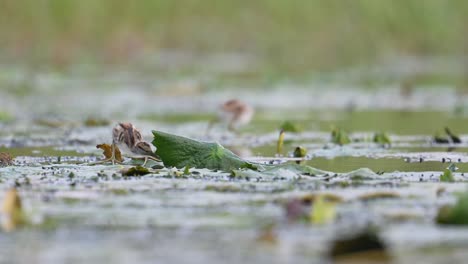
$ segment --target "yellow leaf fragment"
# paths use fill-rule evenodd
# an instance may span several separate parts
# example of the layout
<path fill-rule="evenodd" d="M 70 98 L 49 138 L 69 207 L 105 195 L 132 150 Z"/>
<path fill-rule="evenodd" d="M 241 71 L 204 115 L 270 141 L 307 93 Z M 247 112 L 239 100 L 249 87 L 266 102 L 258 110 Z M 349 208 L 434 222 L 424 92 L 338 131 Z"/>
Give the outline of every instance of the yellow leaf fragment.
<path fill-rule="evenodd" d="M 315 200 L 313 204 L 312 209 L 310 213 L 310 219 L 311 223 L 316 224 L 326 224 L 331 222 L 335 219 L 336 215 L 336 204 L 333 202 L 328 201 L 322 196 L 318 196 Z"/>
<path fill-rule="evenodd" d="M 3 230 L 7 231 L 11 231 L 24 224 L 25 222 L 24 214 L 23 214 L 20 196 L 15 188 L 11 189 L 5 194 L 3 202 L 2 211 L 5 217 L 2 222 L 2 226 Z"/>
<path fill-rule="evenodd" d="M 105 144 L 99 144 L 95 147 L 101 149 L 104 151 L 104 153 L 103 153 L 106 159 L 110 159 L 112 156 L 112 146 L 104 143 Z M 120 161 L 118 162 L 123 162 L 122 154 L 117 146 L 115 146 L 115 160 Z"/>

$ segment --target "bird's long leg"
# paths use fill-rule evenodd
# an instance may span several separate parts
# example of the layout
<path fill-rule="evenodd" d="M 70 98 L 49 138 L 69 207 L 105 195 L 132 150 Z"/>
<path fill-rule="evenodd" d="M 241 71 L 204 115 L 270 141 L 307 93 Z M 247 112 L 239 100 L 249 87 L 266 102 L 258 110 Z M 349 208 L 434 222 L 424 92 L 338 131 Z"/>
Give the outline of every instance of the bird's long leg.
<path fill-rule="evenodd" d="M 112 165 L 115 165 L 115 143 L 114 140 L 111 146 L 112 151 L 111 151 L 112 153 L 111 158 L 110 158 L 112 162 Z"/>
<path fill-rule="evenodd" d="M 148 160 L 152 160 L 157 162 L 161 162 L 161 160 L 155 157 L 147 155 L 142 155 L 140 156 L 134 156 L 131 158 L 138 159 L 144 159 L 144 163 L 140 166 L 143 166 L 144 167 L 148 161 Z"/>

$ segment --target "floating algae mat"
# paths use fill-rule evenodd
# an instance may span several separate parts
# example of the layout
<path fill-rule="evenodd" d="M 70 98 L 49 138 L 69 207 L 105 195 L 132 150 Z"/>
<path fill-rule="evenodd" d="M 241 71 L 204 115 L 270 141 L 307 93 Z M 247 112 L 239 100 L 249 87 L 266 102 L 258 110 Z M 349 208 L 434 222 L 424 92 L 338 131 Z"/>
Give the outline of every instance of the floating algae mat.
<path fill-rule="evenodd" d="M 381 263 L 412 263 L 423 260 L 427 263 L 456 262 L 466 257 L 468 229 L 459 218 L 450 222 L 451 217 L 465 214 L 468 173 L 468 123 L 464 115 L 458 116 L 445 109 L 409 111 L 372 109 L 368 111 L 327 111 L 328 105 L 299 112 L 283 104 L 280 112 L 263 107 L 256 116 L 253 123 L 237 132 L 230 132 L 220 125 L 207 132 L 208 123 L 214 115 L 206 105 L 222 99 L 222 95 L 182 99 L 175 107 L 172 96 L 162 101 L 160 106 L 147 101 L 144 93 L 128 94 L 118 90 L 113 92 L 113 97 L 134 102 L 142 100 L 151 110 L 137 108 L 126 113 L 110 106 L 106 109 L 87 94 L 82 95 L 91 112 L 108 117 L 108 121 L 89 126 L 83 117 L 75 117 L 77 107 L 74 102 L 61 109 L 65 122 L 33 122 L 23 116 L 1 124 L 0 152 L 9 153 L 0 169 L 0 194 L 2 225 L 0 237 L 0 263 L 79 263 L 88 262 L 111 263 L 323 263 L 327 261 L 343 262 L 371 260 Z M 144 169 L 142 160 L 126 158 L 122 164 L 100 163 L 104 152 L 95 145 L 112 142 L 111 134 L 114 123 L 131 120 L 142 131 L 144 141 L 152 142 L 162 162 L 148 161 Z M 461 138 L 462 143 L 434 142 L 434 135 L 444 132 L 447 125 Z M 349 140 L 333 143 L 331 130 L 338 127 Z M 48 118 L 46 114 L 58 110 L 38 108 L 36 114 L 43 120 Z M 173 109 L 177 107 L 179 112 L 156 115 L 160 107 Z M 281 150 L 277 148 L 280 128 L 285 130 Z M 252 93 L 254 105 L 265 106 Z M 26 104 L 34 99 L 27 97 L 19 99 Z M 385 140 L 373 141 L 376 134 Z M 293 153 L 302 146 L 300 155 Z M 378 98 L 387 98 L 385 91 Z M 308 105 L 297 97 L 299 104 Z"/>

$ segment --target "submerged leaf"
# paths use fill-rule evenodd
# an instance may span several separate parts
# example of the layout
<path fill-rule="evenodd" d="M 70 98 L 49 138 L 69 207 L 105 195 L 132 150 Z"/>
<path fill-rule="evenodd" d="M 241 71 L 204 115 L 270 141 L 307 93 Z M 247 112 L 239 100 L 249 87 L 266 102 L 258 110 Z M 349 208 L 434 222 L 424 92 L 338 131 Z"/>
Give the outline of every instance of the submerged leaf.
<path fill-rule="evenodd" d="M 25 218 L 23 213 L 22 208 L 21 200 L 17 191 L 14 187 L 6 193 L 4 198 L 2 210 L 5 216 L 5 218 L 2 224 L 2 228 L 6 231 L 11 231 L 25 224 Z"/>
<path fill-rule="evenodd" d="M 324 197 L 322 196 L 318 196 L 314 201 L 311 212 L 310 213 L 310 219 L 311 223 L 316 224 L 326 224 L 331 222 L 335 219 L 336 215 L 336 205 L 334 202 L 326 201 Z"/>
<path fill-rule="evenodd" d="M 103 153 L 106 159 L 110 159 L 112 156 L 112 146 L 108 144 L 99 144 L 95 147 L 101 149 L 105 152 Z M 123 160 L 122 155 L 118 147 L 116 145 L 115 147 L 115 159 L 120 162 L 124 161 Z"/>
<path fill-rule="evenodd" d="M 217 143 L 205 142 L 195 140 L 184 137 L 158 131 L 153 131 L 154 139 L 152 143 L 157 148 L 156 153 L 162 160 L 165 166 L 170 166 L 178 168 L 182 168 L 186 166 L 193 168 L 199 168 L 216 169 L 226 171 L 242 168 L 250 168 L 255 169 L 254 165 L 242 159 L 230 151 Z"/>
<path fill-rule="evenodd" d="M 296 124 L 290 121 L 286 121 L 282 123 L 280 127 L 280 130 L 287 132 L 295 133 L 299 133 L 302 132 L 302 128 Z"/>

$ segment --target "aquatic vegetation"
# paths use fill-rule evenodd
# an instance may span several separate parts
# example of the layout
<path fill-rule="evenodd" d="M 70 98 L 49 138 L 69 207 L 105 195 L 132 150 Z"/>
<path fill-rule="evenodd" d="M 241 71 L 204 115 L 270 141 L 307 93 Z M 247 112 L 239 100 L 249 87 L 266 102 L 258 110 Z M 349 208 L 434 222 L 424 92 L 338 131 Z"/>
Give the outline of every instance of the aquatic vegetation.
<path fill-rule="evenodd" d="M 217 143 L 203 142 L 180 136 L 170 134 L 159 131 L 153 131 L 154 139 L 152 143 L 157 148 L 156 153 L 161 159 L 166 167 L 170 167 L 183 168 L 187 166 L 194 168 L 203 168 L 227 171 L 242 168 L 255 168 L 254 165 L 242 159 L 229 150 Z"/>
<path fill-rule="evenodd" d="M 451 132 L 451 130 L 447 127 L 445 127 L 445 131 L 447 135 L 448 135 L 452 142 L 457 144 L 462 143 L 462 142 L 459 136 Z"/>
<path fill-rule="evenodd" d="M 377 132 L 379 133 L 375 133 L 373 138 L 373 142 L 379 144 L 383 146 L 390 146 L 391 144 L 391 140 L 387 133 L 383 132 Z"/>
<path fill-rule="evenodd" d="M 297 124 L 291 121 L 284 121 L 280 126 L 280 130 L 286 132 L 295 133 L 299 133 L 303 131 L 303 129 Z"/>
<path fill-rule="evenodd" d="M 443 173 L 440 177 L 440 181 L 443 182 L 454 182 L 455 180 L 454 176 L 453 175 L 453 171 L 454 173 L 457 169 L 457 167 L 453 163 L 449 165 L 450 166 L 446 168 Z"/>
<path fill-rule="evenodd" d="M 142 176 L 151 173 L 147 168 L 140 166 L 135 166 L 133 167 L 132 167 L 121 170 L 122 175 L 125 176 Z"/>
<path fill-rule="evenodd" d="M 449 225 L 468 225 L 468 192 L 465 191 L 464 193 L 458 195 L 457 202 L 452 206 L 443 206 L 439 209 L 438 214 L 436 218 L 436 222 L 440 224 Z"/>
<path fill-rule="evenodd" d="M 351 140 L 347 132 L 339 128 L 334 128 L 331 133 L 331 142 L 340 146 L 351 143 Z"/>
<path fill-rule="evenodd" d="M 307 149 L 303 148 L 305 147 L 299 146 L 297 147 L 296 147 L 293 153 L 293 157 L 298 158 L 305 158 L 307 154 Z M 298 161 L 295 162 L 298 164 L 299 164 L 302 162 L 298 160 Z"/>
<path fill-rule="evenodd" d="M 309 216 L 311 224 L 327 224 L 332 222 L 336 217 L 336 204 L 333 202 L 327 201 L 325 197 L 321 196 L 317 196 L 314 200 L 311 211 Z"/>
<path fill-rule="evenodd" d="M 293 157 L 298 158 L 302 158 L 306 157 L 307 153 L 307 149 L 301 146 L 299 146 L 295 148 L 293 153 Z"/>
<path fill-rule="evenodd" d="M 373 192 L 361 195 L 358 198 L 359 200 L 366 201 L 378 199 L 390 199 L 401 198 L 400 194 L 396 193 L 397 192 L 381 191 L 383 192 Z"/>
<path fill-rule="evenodd" d="M 446 144 L 451 143 L 458 144 L 462 143 L 461 138 L 457 135 L 453 133 L 452 132 L 448 127 L 445 127 L 444 130 L 446 136 L 442 135 L 442 133 L 438 132 L 434 135 L 433 140 L 434 143 L 442 144 Z"/>
<path fill-rule="evenodd" d="M 284 142 L 285 131 L 284 130 L 280 130 L 279 136 L 277 141 L 277 145 L 276 154 L 279 155 L 283 152 L 283 148 Z"/>
<path fill-rule="evenodd" d="M 87 118 L 84 122 L 84 125 L 88 127 L 109 126 L 107 125 L 110 125 L 110 121 L 106 119 L 91 118 Z"/>

